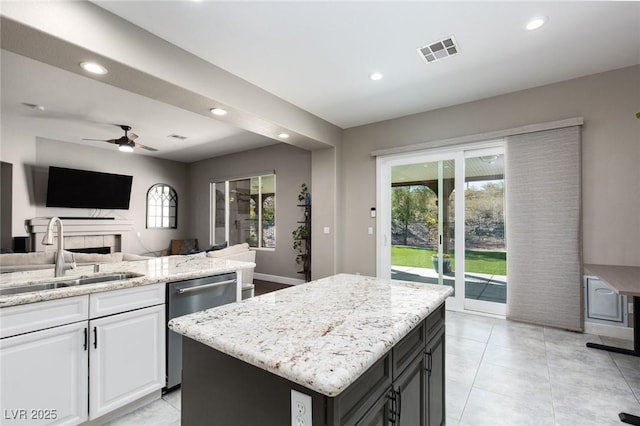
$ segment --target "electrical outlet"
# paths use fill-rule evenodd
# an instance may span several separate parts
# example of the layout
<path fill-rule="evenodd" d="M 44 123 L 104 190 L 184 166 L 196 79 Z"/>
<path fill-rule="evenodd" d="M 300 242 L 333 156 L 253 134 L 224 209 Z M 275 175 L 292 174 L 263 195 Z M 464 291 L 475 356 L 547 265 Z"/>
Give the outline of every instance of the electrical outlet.
<path fill-rule="evenodd" d="M 291 426 L 312 426 L 312 400 L 311 396 L 304 394 L 293 389 L 291 389 Z"/>

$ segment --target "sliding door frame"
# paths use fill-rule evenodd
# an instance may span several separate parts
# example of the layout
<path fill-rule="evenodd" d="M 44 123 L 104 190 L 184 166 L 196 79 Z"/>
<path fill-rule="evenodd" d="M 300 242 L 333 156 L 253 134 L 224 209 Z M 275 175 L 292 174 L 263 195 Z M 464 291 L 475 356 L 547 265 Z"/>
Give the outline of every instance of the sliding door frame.
<path fill-rule="evenodd" d="M 408 164 L 423 163 L 451 160 L 455 160 L 455 181 L 457 186 L 459 182 L 465 183 L 465 174 L 464 161 L 466 153 L 485 149 L 489 152 L 500 149 L 504 149 L 504 139 L 478 142 L 402 153 L 376 156 L 376 208 L 377 212 L 376 219 L 376 277 L 389 279 L 391 275 L 391 171 L 392 167 Z M 465 195 L 464 190 L 456 190 L 455 195 L 455 262 L 456 266 L 455 283 L 455 296 L 446 299 L 446 308 L 450 310 L 462 311 L 466 310 L 464 261 L 465 257 L 465 225 L 464 221 L 465 203 Z M 504 312 L 489 309 L 490 313 L 504 315 Z M 468 307 L 472 309 L 477 306 L 472 304 Z"/>

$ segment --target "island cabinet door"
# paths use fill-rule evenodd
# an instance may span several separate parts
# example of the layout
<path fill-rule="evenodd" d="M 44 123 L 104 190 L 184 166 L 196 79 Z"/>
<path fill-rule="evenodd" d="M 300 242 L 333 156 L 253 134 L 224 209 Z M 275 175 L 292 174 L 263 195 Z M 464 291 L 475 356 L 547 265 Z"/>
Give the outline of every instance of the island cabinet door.
<path fill-rule="evenodd" d="M 75 425 L 87 420 L 88 365 L 87 336 L 87 322 L 85 321 L 24 334 L 0 340 L 0 404 L 1 410 L 0 425 Z"/>
<path fill-rule="evenodd" d="M 444 425 L 446 420 L 445 411 L 446 402 L 445 399 L 445 329 L 443 324 L 438 330 L 431 334 L 430 339 L 426 346 L 425 355 L 427 379 L 428 417 L 428 426 L 437 426 Z"/>
<path fill-rule="evenodd" d="M 399 377 L 394 381 L 392 391 L 392 401 L 390 415 L 390 420 L 391 424 L 398 425 L 427 426 L 427 383 L 426 385 L 427 372 L 425 368 L 426 363 L 426 359 L 423 353 L 419 353 Z"/>

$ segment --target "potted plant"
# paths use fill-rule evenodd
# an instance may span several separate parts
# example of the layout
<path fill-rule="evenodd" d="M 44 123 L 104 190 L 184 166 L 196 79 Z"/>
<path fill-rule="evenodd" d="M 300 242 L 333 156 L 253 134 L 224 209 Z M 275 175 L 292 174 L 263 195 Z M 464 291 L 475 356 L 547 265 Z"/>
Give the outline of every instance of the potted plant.
<path fill-rule="evenodd" d="M 298 273 L 305 274 L 305 281 L 310 281 L 311 251 L 310 242 L 311 234 L 310 211 L 310 196 L 307 185 L 303 183 L 297 198 L 300 207 L 304 207 L 304 220 L 298 222 L 299 226 L 292 231 L 293 243 L 293 249 L 297 252 L 295 260 L 297 264 L 302 265 L 302 270 Z"/>
<path fill-rule="evenodd" d="M 444 253 L 442 257 L 443 257 L 443 261 L 442 270 L 443 274 L 446 274 L 451 272 L 451 255 L 447 253 Z M 439 270 L 439 263 L 438 254 L 436 253 L 431 256 L 431 258 L 432 264 L 435 271 L 438 272 Z"/>

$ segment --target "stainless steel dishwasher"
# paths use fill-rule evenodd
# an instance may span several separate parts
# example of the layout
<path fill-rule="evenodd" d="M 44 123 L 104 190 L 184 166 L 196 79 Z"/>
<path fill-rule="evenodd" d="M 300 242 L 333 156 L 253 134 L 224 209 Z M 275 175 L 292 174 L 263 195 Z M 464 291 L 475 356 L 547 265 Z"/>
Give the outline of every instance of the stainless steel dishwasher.
<path fill-rule="evenodd" d="M 167 283 L 167 321 L 173 318 L 204 310 L 236 301 L 236 273 L 232 273 Z M 170 389 L 180 385 L 182 373 L 182 336 L 167 328 L 166 342 L 167 354 L 166 364 L 167 368 L 167 377 L 166 390 Z"/>

